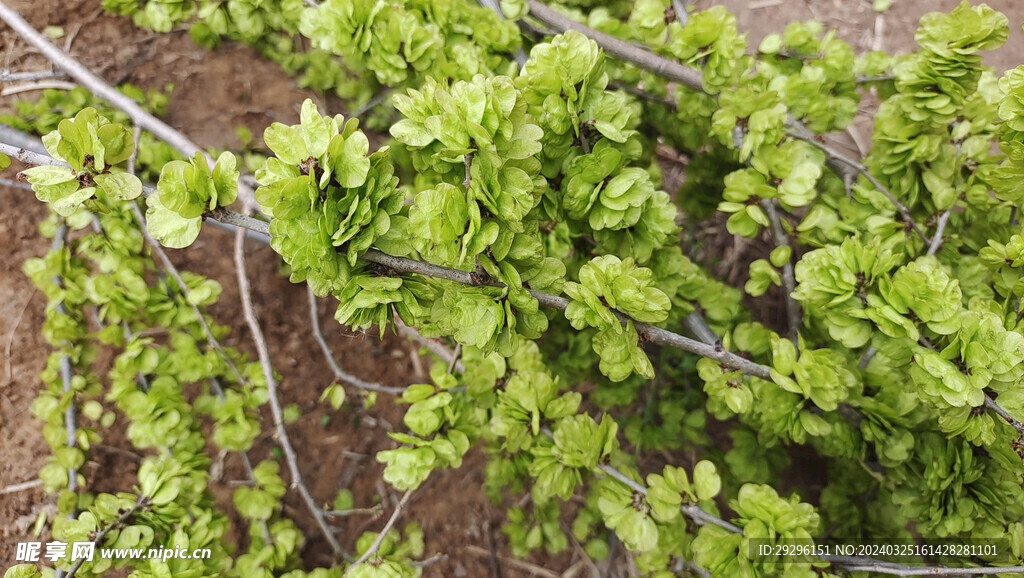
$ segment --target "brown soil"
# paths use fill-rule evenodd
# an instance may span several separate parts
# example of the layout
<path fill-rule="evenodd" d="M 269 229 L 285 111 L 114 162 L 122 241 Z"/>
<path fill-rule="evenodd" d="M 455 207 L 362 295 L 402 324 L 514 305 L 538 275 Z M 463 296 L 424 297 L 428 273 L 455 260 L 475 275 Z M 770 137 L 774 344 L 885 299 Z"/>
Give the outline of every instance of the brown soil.
<path fill-rule="evenodd" d="M 74 36 L 70 49 L 75 57 L 111 82 L 128 81 L 151 90 L 175 84 L 166 120 L 205 147 L 237 147 L 234 128 L 243 124 L 258 136 L 271 121 L 297 122 L 299 104 L 307 95 L 323 105 L 324 99 L 299 89 L 272 64 L 263 61 L 250 49 L 229 43 L 212 52 L 195 46 L 184 31 L 160 36 L 134 27 L 129 19 L 111 17 L 99 9 L 99 0 L 24 0 L 9 2 L 36 26 L 58 25 Z M 266 247 L 253 245 L 247 256 L 256 306 L 269 340 L 275 366 L 282 375 L 282 403 L 299 403 L 304 415 L 287 429 L 301 456 L 305 477 L 316 500 L 328 503 L 341 487 L 351 488 L 360 507 L 382 501 L 389 512 L 399 496 L 380 482 L 381 465 L 372 460 L 376 451 L 394 446 L 386 431 L 400 425 L 401 411 L 386 395 L 369 411 L 332 411 L 317 402 L 321 390 L 333 380 L 309 330 L 305 290 L 279 276 L 273 253 Z M 0 247 L 0 434 L 0 489 L 35 479 L 50 452 L 30 411 L 48 349 L 39 334 L 45 301 L 20 271 L 24 259 L 45 254 L 49 243 L 36 230 L 47 210 L 25 190 L 0 187 Z M 494 549 L 501 577 L 528 576 L 531 572 L 504 560 L 512 557 L 500 531 L 502 507 L 493 506 L 480 490 L 486 456 L 476 447 L 459 471 L 437 471 L 416 495 L 402 520 L 419 522 L 425 531 L 427 556 L 442 552 L 447 558 L 424 569 L 425 576 L 494 576 L 488 549 Z M 923 3 L 897 0 L 893 9 L 879 17 L 865 0 L 806 0 L 762 1 L 726 0 L 754 45 L 767 32 L 781 30 L 789 21 L 818 17 L 863 51 L 877 44 L 885 50 L 909 50 Z M 400 338 L 350 333 L 338 327 L 329 314 L 334 308 L 322 300 L 321 310 L 325 332 L 342 365 L 356 376 L 398 387 L 426 379 L 416 370 L 430 361 L 414 360 L 415 348 Z M 225 292 L 211 313 L 234 329 L 225 343 L 254 355 L 241 314 L 230 251 L 232 235 L 207 229 L 192 249 L 170 252 L 177 265 L 219 279 Z M 55 511 L 55 501 L 38 488 L 0 494 L 0 569 L 12 563 L 17 542 L 31 540 L 31 526 L 40 511 Z M 98 491 L 128 490 L 137 466 L 129 444 L 116 432 L 106 438 L 83 469 L 90 487 Z M 309 536 L 303 555 L 308 568 L 330 563 L 329 551 L 295 492 L 288 492 L 285 510 Z M 993 54 L 990 63 L 1000 71 L 1017 63 L 1024 39 L 1019 26 L 1024 9 L 1012 0 L 995 0 L 990 4 L 1011 16 L 1011 45 Z M 43 59 L 5 28 L 0 29 L 3 68 L 19 71 L 49 68 Z M 351 549 L 359 532 L 380 529 L 384 520 L 351 519 L 337 522 L 342 543 Z M 536 554 L 529 562 L 558 574 L 573 566 L 584 577 L 589 571 L 576 565 L 580 555 L 571 552 L 555 558 Z M 230 480 L 242 477 L 238 457 L 228 456 L 222 481 L 211 485 L 220 500 L 229 502 Z M 265 435 L 250 454 L 254 461 L 270 457 L 273 440 Z M 868 115 L 851 130 L 865 143 L 871 134 Z M 731 236 L 720 234 L 716 250 L 722 255 L 735 250 Z M 956 0 L 927 2 L 928 9 L 951 9 Z M 10 179 L 22 167 L 16 164 L 0 175 Z M 688 455 L 671 455 L 673 464 L 687 463 Z M 0 107 L 8 107 L 12 97 L 4 98 Z M 269 411 L 262 416 L 269 432 Z"/>

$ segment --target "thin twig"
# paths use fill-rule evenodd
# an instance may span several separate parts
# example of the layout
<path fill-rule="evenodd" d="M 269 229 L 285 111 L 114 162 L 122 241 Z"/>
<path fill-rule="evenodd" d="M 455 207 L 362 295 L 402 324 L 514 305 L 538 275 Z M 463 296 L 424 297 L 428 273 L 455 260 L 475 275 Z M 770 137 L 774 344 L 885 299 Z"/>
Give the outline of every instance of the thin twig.
<path fill-rule="evenodd" d="M 416 568 L 422 568 L 433 564 L 438 562 L 443 561 L 448 559 L 448 555 L 443 553 L 437 553 L 432 556 L 423 560 L 415 561 L 412 562 L 411 565 Z"/>
<path fill-rule="evenodd" d="M 823 151 L 829 159 L 830 166 L 839 174 L 845 173 L 838 165 L 843 165 L 865 176 L 870 183 L 878 190 L 883 193 L 896 208 L 903 218 L 926 243 L 930 241 L 914 219 L 908 207 L 904 204 L 861 163 L 846 156 L 826 144 L 815 139 L 813 134 L 802 127 L 796 127 L 796 130 L 788 130 L 786 134 L 791 137 L 808 143 Z"/>
<path fill-rule="evenodd" d="M 408 490 L 403 496 L 396 506 L 391 516 L 377 537 L 367 550 L 348 568 L 347 572 L 365 561 L 377 552 L 387 534 L 395 524 L 403 509 L 406 505 L 413 494 L 413 490 Z"/>
<path fill-rule="evenodd" d="M 101 545 L 108 533 L 115 528 L 120 527 L 142 509 L 150 506 L 150 497 L 138 496 L 135 504 L 132 508 L 121 513 L 115 521 L 110 523 L 101 530 L 92 541 L 94 545 Z M 68 572 L 65 578 L 73 578 L 76 573 L 87 559 L 91 559 L 91 557 L 83 557 L 78 559 Z"/>
<path fill-rule="evenodd" d="M 680 25 L 684 27 L 687 25 L 689 13 L 686 8 L 685 4 L 683 0 L 672 0 L 672 6 L 676 21 L 680 23 Z"/>
<path fill-rule="evenodd" d="M 137 202 L 133 200 L 131 204 L 133 212 L 146 241 L 163 266 L 165 270 L 174 280 L 178 286 L 179 291 L 190 305 L 197 319 L 206 336 L 208 344 L 216 350 L 224 360 L 238 382 L 242 384 L 246 381 L 237 366 L 224 349 L 214 335 L 201 310 L 188 299 L 189 293 L 188 287 L 177 268 L 170 260 L 160 243 L 153 238 L 146 227 L 146 221 Z"/>
<path fill-rule="evenodd" d="M 0 96 L 9 96 L 20 93 L 50 89 L 71 90 L 77 87 L 77 85 L 68 81 L 56 80 L 39 80 L 20 84 L 7 86 L 0 90 Z"/>
<path fill-rule="evenodd" d="M 311 288 L 307 286 L 311 323 L 313 334 L 320 347 L 329 366 L 337 379 L 341 380 L 361 389 L 399 395 L 405 392 L 407 388 L 381 385 L 363 380 L 350 374 L 341 368 L 323 334 L 319 318 L 319 313 L 317 299 Z"/>
<path fill-rule="evenodd" d="M 4 178 L 0 178 L 0 187 L 5 187 L 30 191 L 33 190 L 29 184 L 9 179 Z"/>
<path fill-rule="evenodd" d="M 929 255 L 935 255 L 940 248 L 943 242 L 943 235 L 953 208 L 949 208 L 939 217 L 936 230 L 926 254 Z"/>
<path fill-rule="evenodd" d="M 456 364 L 455 369 L 461 373 L 465 371 L 465 367 L 462 361 L 454 355 L 453 351 L 442 344 L 430 339 L 425 338 L 414 328 L 407 326 L 399 317 L 395 317 L 395 323 L 400 333 L 414 340 L 422 346 L 426 348 L 443 361 L 450 363 L 454 360 Z"/>
<path fill-rule="evenodd" d="M 448 374 L 452 374 L 456 368 L 460 361 L 461 356 L 462 352 L 462 343 L 457 343 L 450 362 L 447 372 Z"/>
<path fill-rule="evenodd" d="M 29 295 L 25 302 L 22 306 L 9 332 L 5 348 L 5 367 L 6 379 L 5 384 L 13 381 L 12 355 L 11 351 L 16 332 L 20 325 L 25 312 L 38 291 L 34 289 Z"/>
<path fill-rule="evenodd" d="M 392 87 L 384 87 L 366 103 L 355 110 L 350 112 L 348 116 L 352 117 L 361 118 L 366 113 L 377 107 L 385 101 L 391 93 L 393 89 Z"/>
<path fill-rule="evenodd" d="M 9 70 L 0 70 L 0 82 L 34 81 L 48 79 L 62 78 L 67 76 L 65 72 L 53 69 L 42 71 L 33 71 L 13 72 Z"/>
<path fill-rule="evenodd" d="M 347 517 L 355 515 L 360 515 L 364 514 L 377 516 L 382 513 L 382 507 L 378 505 L 372 508 L 357 508 L 345 510 L 325 510 L 325 515 L 333 517 Z"/>
<path fill-rule="evenodd" d="M 546 578 L 560 578 L 559 574 L 522 560 L 500 556 L 496 556 L 500 561 L 518 569 Z M 487 550 L 476 545 L 470 544 L 465 547 L 465 551 L 471 554 L 482 557 L 491 557 L 491 553 Z"/>
<path fill-rule="evenodd" d="M 66 443 L 69 448 L 77 447 L 77 406 L 73 398 L 64 413 L 64 419 L 66 431 Z M 72 390 L 73 369 L 70 358 L 66 352 L 62 352 L 59 361 L 59 369 L 64 395 L 69 394 Z M 66 223 L 62 220 L 56 231 L 52 245 L 51 251 L 59 251 L 66 246 L 68 230 Z M 73 467 L 68 467 L 68 490 L 77 491 L 77 469 Z M 71 315 L 61 299 L 56 305 L 57 314 L 67 316 Z M 63 280 L 59 275 L 54 277 L 53 282 L 63 290 L 65 285 Z M 61 345 L 66 348 L 70 348 L 71 344 L 64 340 Z M 72 520 L 75 516 L 76 508 L 67 517 Z"/>
<path fill-rule="evenodd" d="M 985 395 L 985 400 L 984 404 L 986 408 L 990 409 L 996 413 L 1009 423 L 1013 427 L 1024 437 L 1024 423 L 1014 417 L 997 403 L 996 401 L 987 395 Z"/>
<path fill-rule="evenodd" d="M 292 477 L 292 487 L 297 489 L 310 512 L 320 528 L 322 533 L 336 555 L 347 560 L 351 557 L 338 542 L 326 521 L 323 510 L 319 508 L 302 479 L 296 452 L 289 439 L 284 423 L 283 412 L 277 392 L 277 384 L 266 341 L 252 304 L 251 287 L 246 269 L 244 252 L 245 238 L 244 230 L 240 229 L 236 231 L 234 257 L 244 316 L 256 347 L 260 363 L 266 383 L 268 400 L 272 411 L 274 427 Z"/>
<path fill-rule="evenodd" d="M 244 451 L 238 451 L 239 456 L 241 457 L 248 481 L 255 483 L 256 478 L 252 464 L 248 454 Z M 211 389 L 221 402 L 226 401 L 226 396 L 218 380 L 215 377 L 210 379 Z M 267 520 L 260 520 L 262 533 L 264 540 L 264 544 L 271 544 L 273 541 L 273 537 L 270 531 Z"/>
<path fill-rule="evenodd" d="M 662 57 L 654 53 L 577 22 L 565 16 L 538 0 L 529 0 L 529 15 L 549 27 L 559 32 L 574 30 L 588 36 L 609 54 L 621 60 L 631 63 L 695 90 L 703 92 L 702 73 L 679 62 Z"/>
<path fill-rule="evenodd" d="M 877 353 L 877 351 L 874 346 L 869 346 L 864 352 L 858 364 L 858 369 L 862 370 L 866 369 L 870 362 Z"/>
<path fill-rule="evenodd" d="M 802 310 L 792 295 L 796 290 L 796 283 L 792 259 L 795 254 L 793 252 L 782 268 L 782 278 L 789 330 L 789 337 L 795 346 L 798 342 L 799 331 L 802 324 Z M 787 235 L 782 226 L 775 199 L 762 199 L 761 204 L 769 218 L 771 234 L 777 247 L 790 247 Z"/>
<path fill-rule="evenodd" d="M 71 167 L 68 163 L 51 157 L 47 154 L 40 153 L 32 150 L 24 146 L 17 146 L 0 142 L 0 152 L 11 158 L 19 161 L 23 163 L 38 166 L 62 166 Z"/>
<path fill-rule="evenodd" d="M 5 494 L 14 493 L 42 486 L 42 480 L 37 478 L 29 481 L 10 485 L 2 488 L 0 488 L 0 494 Z"/>

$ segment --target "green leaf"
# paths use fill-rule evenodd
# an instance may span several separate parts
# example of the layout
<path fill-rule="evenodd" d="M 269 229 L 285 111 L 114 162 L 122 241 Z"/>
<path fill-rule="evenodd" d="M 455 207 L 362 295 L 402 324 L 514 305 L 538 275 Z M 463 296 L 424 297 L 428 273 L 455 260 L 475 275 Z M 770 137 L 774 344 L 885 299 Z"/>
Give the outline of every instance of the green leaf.
<path fill-rule="evenodd" d="M 188 219 L 182 217 L 177 213 L 164 207 L 156 195 L 147 199 L 146 225 L 151 235 L 163 245 L 170 248 L 183 248 L 189 246 L 195 241 L 199 234 L 203 218 L 199 217 Z"/>
<path fill-rule="evenodd" d="M 693 474 L 693 485 L 697 495 L 700 500 L 709 500 L 717 496 L 721 488 L 721 481 L 714 464 L 706 460 L 701 460 L 696 464 Z"/>
<path fill-rule="evenodd" d="M 94 179 L 98 187 L 106 193 L 110 197 L 121 200 L 131 200 L 139 197 L 142 193 L 142 184 L 138 177 L 129 173 L 105 173 L 95 175 Z"/>

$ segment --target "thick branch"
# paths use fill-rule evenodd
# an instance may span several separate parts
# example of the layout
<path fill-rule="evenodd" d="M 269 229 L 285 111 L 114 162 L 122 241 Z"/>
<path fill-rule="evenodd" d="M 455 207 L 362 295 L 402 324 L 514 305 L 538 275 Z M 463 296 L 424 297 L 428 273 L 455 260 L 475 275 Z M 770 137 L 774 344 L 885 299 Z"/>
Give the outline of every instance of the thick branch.
<path fill-rule="evenodd" d="M 646 323 L 634 321 L 634 325 L 641 338 L 649 342 L 670 346 L 715 360 L 726 366 L 740 370 L 750 375 L 764 379 L 770 379 L 769 368 L 741 357 L 718 346 L 703 343 Z M 439 266 L 407 258 L 391 256 L 371 248 L 361 257 L 369 261 L 384 265 L 395 271 L 413 273 L 450 280 L 467 285 L 478 285 L 473 279 L 470 272 Z M 567 298 L 532 290 L 531 294 L 542 305 L 564 311 L 570 302 Z M 615 311 L 616 316 L 624 323 L 632 318 Z"/>

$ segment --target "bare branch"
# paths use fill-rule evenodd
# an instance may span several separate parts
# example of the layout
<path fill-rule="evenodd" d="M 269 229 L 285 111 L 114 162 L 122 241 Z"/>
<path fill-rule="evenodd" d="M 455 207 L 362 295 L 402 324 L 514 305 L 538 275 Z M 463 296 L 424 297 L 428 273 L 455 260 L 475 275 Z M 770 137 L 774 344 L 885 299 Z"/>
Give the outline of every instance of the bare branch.
<path fill-rule="evenodd" d="M 700 341 L 706 344 L 713 346 L 720 342 L 720 338 L 711 328 L 702 314 L 698 311 L 697 310 L 683 318 L 683 324 L 684 328 Z"/>
<path fill-rule="evenodd" d="M 346 510 L 325 510 L 325 514 L 332 517 L 347 517 L 355 515 L 378 515 L 382 513 L 382 507 L 378 505 L 371 508 L 357 508 Z"/>
<path fill-rule="evenodd" d="M 144 508 L 150 507 L 150 498 L 138 495 L 135 506 L 121 513 L 116 520 L 103 528 L 92 541 L 95 545 L 101 545 L 108 533 L 114 529 L 122 527 L 130 519 L 137 513 Z M 80 557 L 67 573 L 66 578 L 73 578 L 76 573 L 88 558 L 86 557 Z"/>
<path fill-rule="evenodd" d="M 1021 434 L 1021 436 L 1024 436 L 1024 423 L 1014 417 L 997 403 L 994 399 L 990 397 L 986 393 L 984 403 L 985 407 L 992 410 L 1005 420 Z"/>
<path fill-rule="evenodd" d="M 672 7 L 676 19 L 681 25 L 685 27 L 688 21 L 689 14 L 685 5 L 684 0 L 672 0 Z"/>
<path fill-rule="evenodd" d="M 50 89 L 72 90 L 78 86 L 68 81 L 56 80 L 40 80 L 20 84 L 7 86 L 0 90 L 0 96 L 9 96 L 22 93 Z"/>
<path fill-rule="evenodd" d="M 0 70 L 0 82 L 35 81 L 40 80 L 61 78 L 66 77 L 66 72 L 55 70 L 13 72 L 9 70 Z"/>
<path fill-rule="evenodd" d="M 66 442 L 69 448 L 77 447 L 77 406 L 72 396 L 70 403 L 64 413 L 64 418 L 66 433 Z M 59 362 L 59 369 L 64 393 L 67 394 L 72 391 L 73 370 L 70 358 L 67 353 L 61 352 Z M 52 242 L 51 251 L 59 251 L 66 246 L 68 232 L 68 228 L 65 222 L 61 220 Z M 77 469 L 70 466 L 67 470 L 68 478 L 68 490 L 77 491 Z M 61 299 L 56 305 L 57 314 L 68 316 L 69 312 Z M 54 284 L 63 289 L 65 285 L 62 277 L 58 275 L 53 278 Z M 71 343 L 63 341 L 61 346 L 71 349 Z M 75 517 L 76 507 L 68 516 L 70 520 Z"/>
<path fill-rule="evenodd" d="M 316 503 L 303 481 L 296 453 L 291 443 L 284 425 L 283 412 L 277 392 L 277 384 L 266 341 L 252 304 L 251 289 L 246 269 L 244 251 L 245 237 L 244 230 L 238 229 L 235 236 L 235 245 L 234 256 L 244 316 L 256 347 L 260 363 L 266 383 L 268 400 L 272 411 L 274 427 L 292 477 L 292 486 L 298 490 L 308 509 L 320 528 L 323 535 L 337 556 L 350 559 L 349 555 L 338 542 L 326 521 L 323 511 Z"/>
<path fill-rule="evenodd" d="M 0 123 L 0 142 L 9 143 L 23 149 L 42 154 L 48 154 L 41 140 L 33 135 L 24 132 L 6 124 Z"/>
<path fill-rule="evenodd" d="M 528 562 L 514 558 L 494 555 L 495 558 L 508 565 L 533 575 L 540 576 L 544 578 L 561 578 L 559 574 Z M 466 552 L 477 556 L 489 558 L 492 557 L 492 552 L 473 544 L 470 544 L 464 547 Z"/>
<path fill-rule="evenodd" d="M 796 289 L 796 281 L 791 256 L 782 267 L 782 277 L 790 340 L 796 345 L 798 340 L 799 331 L 802 324 L 802 309 L 793 296 Z M 761 204 L 769 217 L 771 233 L 777 247 L 789 247 L 788 237 L 782 226 L 775 199 L 762 199 Z"/>
<path fill-rule="evenodd" d="M 406 505 L 413 494 L 413 490 L 407 490 L 395 508 L 391 516 L 377 537 L 371 545 L 348 569 L 346 573 L 355 567 L 364 562 L 376 553 L 387 534 L 395 524 L 403 509 Z"/>
<path fill-rule="evenodd" d="M 344 371 L 337 362 L 332 351 L 323 334 L 319 318 L 317 299 L 311 288 L 307 285 L 308 300 L 313 334 L 320 347 L 327 362 L 336 378 L 361 389 L 399 395 L 405 392 L 407 388 L 387 386 L 365 381 Z"/>
<path fill-rule="evenodd" d="M 861 163 L 846 156 L 826 144 L 815 139 L 813 134 L 801 125 L 797 126 L 790 123 L 794 128 L 786 132 L 791 137 L 806 142 L 821 150 L 827 155 L 829 164 L 838 174 L 843 175 L 846 171 L 840 167 L 844 166 L 861 174 L 878 190 L 883 193 L 896 208 L 903 218 L 926 243 L 930 241 L 914 219 L 908 207 L 904 204 Z"/>
<path fill-rule="evenodd" d="M 24 146 L 16 146 L 0 142 L 0 152 L 11 158 L 27 164 L 38 166 L 60 166 L 71 167 L 68 163 L 54 158 L 46 154 L 36 152 Z"/>
<path fill-rule="evenodd" d="M 414 340 L 442 360 L 449 363 L 455 362 L 455 369 L 461 373 L 465 371 L 465 367 L 461 359 L 455 356 L 453 351 L 436 341 L 424 337 L 415 329 L 406 325 L 399 317 L 395 317 L 395 323 L 400 333 Z"/>
<path fill-rule="evenodd" d="M 938 220 L 936 231 L 926 254 L 929 255 L 935 255 L 940 248 L 943 242 L 943 235 L 949 219 L 951 215 L 952 208 L 945 210 Z"/>
<path fill-rule="evenodd" d="M 250 458 L 245 451 L 237 451 L 242 459 L 244 468 L 247 474 L 247 481 L 255 483 L 256 479 Z M 226 400 L 226 396 L 219 382 L 216 378 L 210 378 L 211 389 L 222 403 Z M 260 520 L 261 528 L 265 545 L 273 542 L 273 538 L 266 520 Z"/>
<path fill-rule="evenodd" d="M 31 489 L 42 486 L 42 480 L 37 478 L 29 481 L 10 485 L 0 488 L 0 495 L 18 492 Z"/>
<path fill-rule="evenodd" d="M 365 114 L 383 103 L 392 92 L 392 87 L 386 87 L 381 90 L 363 105 L 353 111 L 349 112 L 348 116 L 351 117 L 361 118 Z"/>
<path fill-rule="evenodd" d="M 137 202 L 133 200 L 131 204 L 133 212 L 146 241 L 163 266 L 165 270 L 177 284 L 180 291 L 190 305 L 207 339 L 208 344 L 216 350 L 224 360 L 238 382 L 243 384 L 246 380 L 240 372 L 237 366 L 224 349 L 214 335 L 201 310 L 188 300 L 189 290 L 187 285 L 176 267 L 169 258 L 160 243 L 151 236 L 146 225 L 145 218 Z"/>
<path fill-rule="evenodd" d="M 594 40 L 608 54 L 688 87 L 694 90 L 704 92 L 701 72 L 675 61 L 664 58 L 654 53 L 577 22 L 565 16 L 538 0 L 529 0 L 529 15 L 549 27 L 559 32 L 574 30 L 583 34 Z"/>

